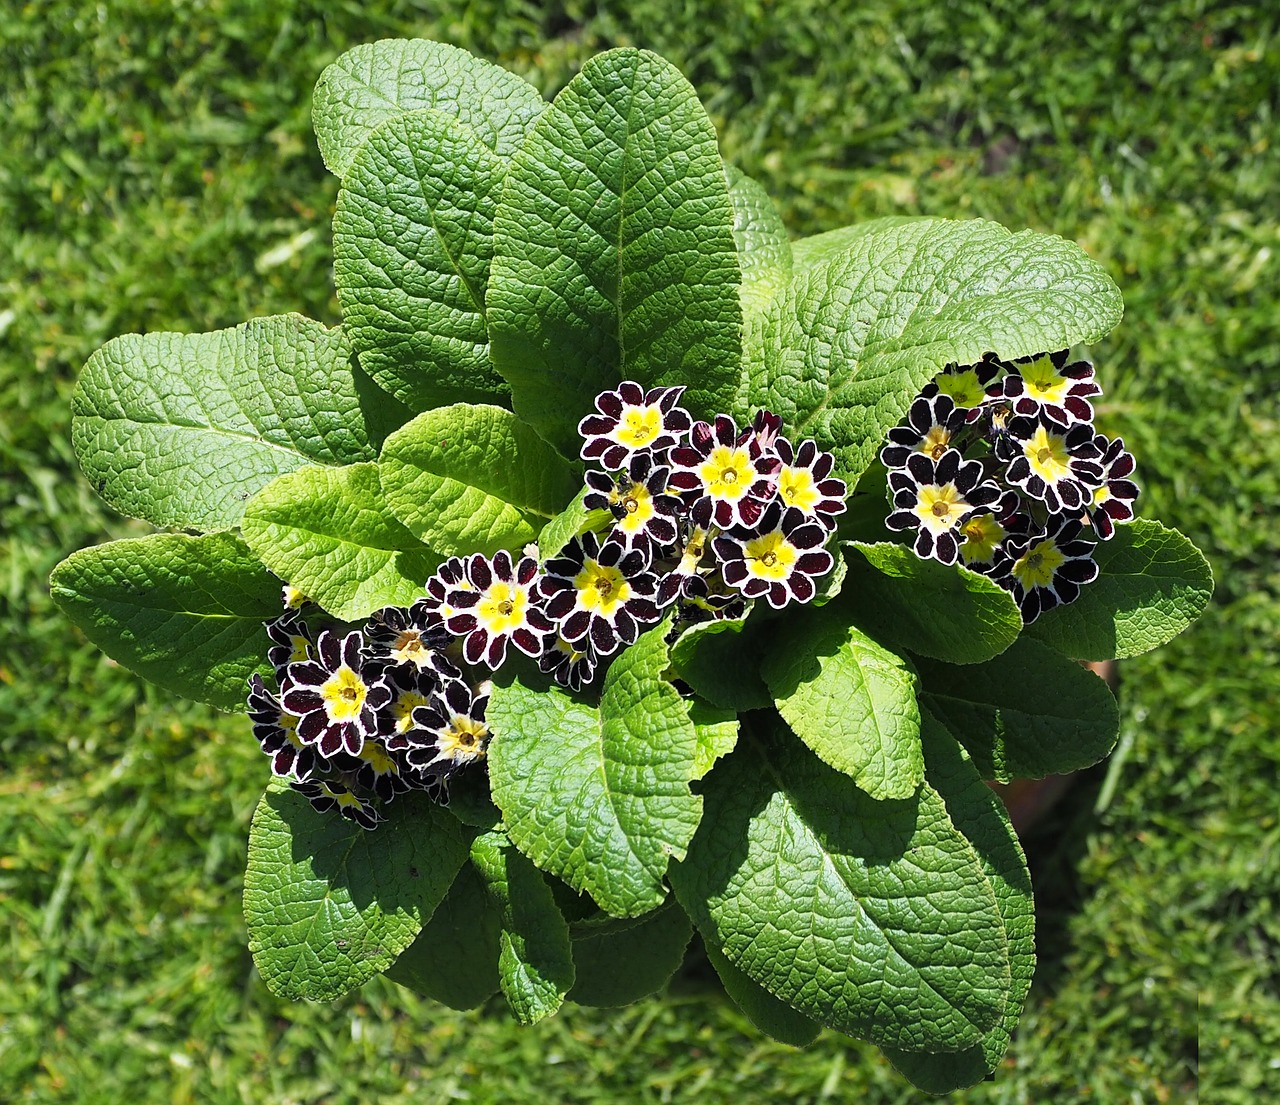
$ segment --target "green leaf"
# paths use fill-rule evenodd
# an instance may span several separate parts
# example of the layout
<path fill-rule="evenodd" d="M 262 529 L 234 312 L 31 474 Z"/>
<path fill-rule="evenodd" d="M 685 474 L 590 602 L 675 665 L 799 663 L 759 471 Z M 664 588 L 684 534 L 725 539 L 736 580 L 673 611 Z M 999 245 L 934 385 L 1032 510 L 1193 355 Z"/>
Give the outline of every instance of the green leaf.
<path fill-rule="evenodd" d="M 761 648 L 756 638 L 756 623 L 748 624 L 745 618 L 696 623 L 683 632 L 671 648 L 671 662 L 680 678 L 713 705 L 736 712 L 771 707 L 774 700 L 759 673 Z"/>
<path fill-rule="evenodd" d="M 972 846 L 952 824 L 939 794 L 925 783 L 909 800 L 875 801 L 767 720 L 739 741 L 737 748 L 703 781 L 706 813 L 684 861 L 672 867 L 670 878 L 677 897 L 699 930 L 757 984 L 811 1019 L 846 1034 L 909 1050 L 953 1050 L 977 1043 L 1004 1014 L 1010 978 L 1007 943 L 992 887 Z"/>
<path fill-rule="evenodd" d="M 942 795 L 953 824 L 972 844 L 993 888 L 1009 944 L 1011 986 L 1002 1021 L 987 1032 L 979 1044 L 958 1052 L 933 1054 L 885 1049 L 890 1062 L 919 1088 L 938 1095 L 979 1082 L 998 1067 L 1016 1027 L 1033 978 L 1035 966 L 1034 912 L 1031 880 L 1026 860 L 1003 803 L 983 782 L 967 755 L 938 722 L 925 711 L 922 724 L 928 782 Z"/>
<path fill-rule="evenodd" d="M 691 86 L 670 63 L 647 51 L 619 48 L 589 59 L 541 118 L 512 163 L 495 219 L 495 249 L 487 303 L 494 367 L 510 382 L 514 408 L 567 457 L 579 454 L 578 422 L 591 411 L 596 394 L 628 378 L 644 386 L 689 385 L 682 402 L 698 416 L 728 409 L 740 376 L 740 277 L 733 231 L 734 215 L 714 129 Z"/>
<path fill-rule="evenodd" d="M 1098 580 L 1082 588 L 1076 602 L 1048 611 L 1028 628 L 1029 634 L 1074 658 L 1088 660 L 1131 657 L 1152 650 L 1177 636 L 1202 614 L 1213 593 L 1213 578 L 1209 562 L 1184 535 L 1155 521 L 1140 519 L 1118 528 L 1112 540 L 1098 543 L 1094 555 L 1099 567 Z"/>
<path fill-rule="evenodd" d="M 278 476 L 312 463 L 337 465 L 375 459 L 345 334 L 295 314 L 254 319 L 237 327 L 200 334 L 153 333 L 124 335 L 110 340 L 87 361 L 71 403 L 73 445 L 91 485 L 116 509 L 159 525 L 211 530 L 236 526 L 250 496 Z"/>
<path fill-rule="evenodd" d="M 263 622 L 281 614 L 280 581 L 272 577 L 235 534 L 219 533 L 196 537 L 168 533 L 112 542 L 75 552 L 55 568 L 50 579 L 51 596 L 63 611 L 95 645 L 126 668 L 172 692 L 229 710 L 244 709 L 250 674 L 270 671 Z"/>
<path fill-rule="evenodd" d="M 392 981 L 457 1010 L 477 1008 L 500 987 L 498 967 L 502 918 L 498 905 L 489 895 L 481 878 L 472 864 L 465 862 L 444 898 L 413 942 L 384 973 Z"/>
<path fill-rule="evenodd" d="M 382 485 L 390 507 L 409 530 L 443 555 L 491 554 L 500 549 L 521 549 L 583 486 L 578 470 L 558 456 L 531 428 L 502 407 L 460 404 L 423 413 L 386 439 L 380 463 Z"/>
<path fill-rule="evenodd" d="M 418 411 L 461 401 L 504 401 L 510 390 L 490 366 L 484 306 L 492 254 L 493 218 L 507 163 L 487 148 L 473 131 L 438 111 L 428 110 L 388 119 L 369 136 L 345 175 L 338 197 L 333 229 L 334 277 L 345 328 L 362 366 L 379 385 Z"/>
<path fill-rule="evenodd" d="M 729 753 L 736 744 L 739 732 L 739 720 L 735 711 L 714 706 L 696 697 L 688 702 L 689 716 L 697 735 L 697 751 L 694 763 L 692 781 L 703 778 L 719 758 Z"/>
<path fill-rule="evenodd" d="M 662 677 L 668 666 L 663 624 L 646 633 L 614 660 L 606 675 L 598 711 L 554 688 L 539 693 L 517 683 L 494 688 L 486 716 L 493 735 L 489 750 L 491 787 L 513 842 L 540 867 L 590 895 L 603 909 L 616 916 L 639 916 L 661 905 L 666 895 L 663 880 L 670 858 L 683 856 L 700 818 L 702 801 L 689 790 L 698 751 L 698 737 L 679 694 Z"/>
<path fill-rule="evenodd" d="M 813 1041 L 821 1030 L 821 1026 L 771 994 L 738 968 L 714 944 L 704 941 L 704 949 L 727 994 L 756 1028 L 772 1038 L 798 1048 L 805 1047 Z"/>
<path fill-rule="evenodd" d="M 870 544 L 856 542 L 851 545 L 861 555 L 851 557 L 850 608 L 860 626 L 888 647 L 957 664 L 981 663 L 1000 654 L 1019 636 L 1023 625 L 1020 612 L 1008 592 L 986 577 L 959 565 L 949 566 L 917 557 L 909 547 L 886 542 Z"/>
<path fill-rule="evenodd" d="M 500 156 L 510 157 L 546 104 L 535 88 L 515 74 L 447 44 L 420 39 L 398 39 L 362 44 L 346 52 L 324 70 L 315 87 L 312 108 L 313 123 L 324 164 L 336 175 L 344 177 L 357 152 L 373 130 L 386 120 L 417 110 L 432 108 L 453 116 L 476 132 L 482 142 Z"/>
<path fill-rule="evenodd" d="M 739 293 L 744 317 L 763 310 L 790 278 L 792 267 L 791 246 L 781 217 L 763 186 L 734 166 L 726 163 L 725 168 L 734 214 L 733 230 L 742 277 Z"/>
<path fill-rule="evenodd" d="M 424 798 L 407 796 L 397 803 L 389 820 L 372 833 L 337 815 L 316 813 L 304 796 L 288 788 L 268 790 L 257 807 L 250 830 L 244 901 L 250 951 L 259 972 L 273 994 L 290 999 L 335 1000 L 387 968 L 409 945 L 445 895 L 466 858 L 466 846 L 456 820 Z"/>
<path fill-rule="evenodd" d="M 498 967 L 501 988 L 519 1022 L 530 1025 L 557 1011 L 574 983 L 575 972 L 568 925 L 560 912 L 544 876 L 498 831 L 479 835 L 471 846 L 471 857 L 501 915 Z"/>
<path fill-rule="evenodd" d="M 844 603 L 795 616 L 773 636 L 761 672 L 784 719 L 795 733 L 828 764 L 851 777 L 860 788 L 876 799 L 905 798 L 914 793 L 925 772 L 919 737 L 919 714 L 916 698 L 917 679 L 909 664 L 851 624 Z"/>
<path fill-rule="evenodd" d="M 656 910 L 637 918 L 598 917 L 572 924 L 571 931 L 576 980 L 568 999 L 580 1005 L 607 1007 L 628 1005 L 660 990 L 680 966 L 692 933 L 690 920 L 672 899 Z"/>
<path fill-rule="evenodd" d="M 1122 308 L 1119 292 L 1105 271 L 1070 241 L 1029 231 L 1013 234 L 997 224 L 980 220 L 921 219 L 887 226 L 856 236 L 847 249 L 797 273 L 766 311 L 763 362 L 749 361 L 748 406 L 768 408 L 781 416 L 792 438 L 810 437 L 837 455 L 838 473 L 853 485 L 878 453 L 888 429 L 899 422 L 921 387 L 949 362 L 971 363 L 990 350 L 1007 359 L 1101 339 L 1119 320 Z"/>
<path fill-rule="evenodd" d="M 869 234 L 881 233 L 887 229 L 912 223 L 918 220 L 918 216 L 888 216 L 838 228 L 792 241 L 793 271 L 803 271 L 828 261 L 845 252 L 859 239 Z"/>
<path fill-rule="evenodd" d="M 612 518 L 607 510 L 587 510 L 582 502 L 590 489 L 584 486 L 566 508 L 546 523 L 538 536 L 539 555 L 543 562 L 555 556 L 575 537 L 592 530 L 601 531 L 611 524 Z"/>
<path fill-rule="evenodd" d="M 387 605 L 407 606 L 422 595 L 424 583 L 442 561 L 393 516 L 380 489 L 377 464 L 367 463 L 335 469 L 308 468 L 283 476 L 258 493 L 249 503 L 242 524 L 244 538 L 267 567 L 340 620 L 355 620 Z"/>
<path fill-rule="evenodd" d="M 1035 778 L 1082 769 L 1102 759 L 1113 747 L 1118 735 L 1119 717 L 1116 701 L 1104 680 L 1040 642 L 1022 638 L 994 661 L 961 667 L 924 660 L 917 662 L 923 686 L 922 702 L 968 751 L 982 777 L 1006 781 L 1016 777 Z"/>

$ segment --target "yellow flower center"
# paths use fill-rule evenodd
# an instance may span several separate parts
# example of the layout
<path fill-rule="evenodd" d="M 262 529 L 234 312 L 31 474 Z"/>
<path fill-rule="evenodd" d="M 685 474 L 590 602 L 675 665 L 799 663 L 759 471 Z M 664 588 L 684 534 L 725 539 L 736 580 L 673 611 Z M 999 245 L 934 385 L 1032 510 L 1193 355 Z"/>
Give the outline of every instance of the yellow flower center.
<path fill-rule="evenodd" d="M 383 746 L 374 741 L 366 741 L 360 753 L 360 759 L 366 763 L 370 764 L 376 775 L 384 775 L 397 772 L 394 762 Z"/>
<path fill-rule="evenodd" d="M 939 460 L 950 446 L 951 440 L 951 434 L 945 427 L 935 425 L 930 429 L 917 447 L 915 451 L 925 454 L 935 461 Z"/>
<path fill-rule="evenodd" d="M 778 492 L 784 502 L 789 506 L 798 508 L 807 513 L 811 512 L 821 498 L 811 472 L 807 468 L 783 467 L 779 477 Z"/>
<path fill-rule="evenodd" d="M 652 496 L 647 487 L 642 484 L 632 484 L 622 495 L 620 501 L 624 511 L 624 517 L 617 522 L 618 527 L 626 533 L 635 533 L 643 530 L 656 513 Z"/>
<path fill-rule="evenodd" d="M 633 449 L 645 448 L 659 437 L 663 428 L 663 415 L 658 405 L 639 407 L 630 407 L 625 410 L 613 435 L 614 440 Z"/>
<path fill-rule="evenodd" d="M 600 565 L 596 561 L 588 559 L 573 581 L 578 594 L 578 601 L 582 609 L 595 612 L 606 618 L 612 618 L 620 606 L 626 603 L 631 596 L 631 587 L 622 574 L 617 568 Z"/>
<path fill-rule="evenodd" d="M 1024 451 L 1033 471 L 1047 483 L 1051 485 L 1062 479 L 1071 475 L 1070 459 L 1064 435 L 1051 433 L 1043 426 L 1038 426 L 1031 438 L 1024 446 Z"/>
<path fill-rule="evenodd" d="M 974 407 L 980 405 L 986 397 L 985 392 L 974 370 L 970 369 L 956 374 L 941 373 L 933 379 L 940 393 L 951 398 L 957 407 Z"/>
<path fill-rule="evenodd" d="M 1027 591 L 1035 587 L 1050 587 L 1058 568 L 1065 562 L 1066 558 L 1052 539 L 1046 539 L 1039 542 L 1014 563 L 1012 570 L 1014 575 Z"/>
<path fill-rule="evenodd" d="M 789 543 L 782 532 L 775 530 L 748 541 L 744 547 L 745 562 L 749 572 L 756 577 L 779 582 L 788 578 L 799 556 L 798 550 Z"/>
<path fill-rule="evenodd" d="M 391 657 L 398 662 L 405 663 L 412 663 L 420 667 L 426 663 L 428 650 L 421 637 L 420 631 L 416 629 L 408 629 L 399 634 L 390 651 Z"/>
<path fill-rule="evenodd" d="M 352 721 L 359 716 L 364 705 L 367 693 L 367 688 L 357 673 L 344 664 L 319 688 L 330 721 L 339 723 Z"/>
<path fill-rule="evenodd" d="M 399 733 L 404 733 L 413 727 L 412 712 L 416 707 L 427 705 L 428 699 L 416 691 L 406 691 L 397 696 L 393 702 L 391 708 L 395 731 Z"/>
<path fill-rule="evenodd" d="M 699 475 L 710 496 L 715 499 L 735 501 L 745 496 L 756 479 L 757 473 L 746 450 L 721 445 L 715 447 L 708 458 L 699 466 Z"/>
<path fill-rule="evenodd" d="M 524 624 L 528 599 L 524 589 L 500 580 L 492 583 L 478 603 L 476 609 L 477 618 L 487 631 L 495 636 L 510 633 Z"/>
<path fill-rule="evenodd" d="M 939 534 L 952 529 L 972 507 L 952 481 L 944 485 L 926 485 L 920 488 L 914 512 L 921 520 L 922 525 L 934 534 Z"/>
<path fill-rule="evenodd" d="M 485 757 L 489 732 L 484 722 L 476 720 L 464 715 L 456 715 L 450 719 L 449 723 L 443 734 L 439 736 L 437 744 L 438 752 L 436 759 L 448 759 L 456 763 L 466 763 L 478 760 Z"/>
<path fill-rule="evenodd" d="M 1021 368 L 1026 394 L 1037 401 L 1059 404 L 1065 399 L 1070 385 L 1073 381 L 1061 375 L 1054 366 L 1050 357 L 1040 357 L 1030 365 Z"/>
<path fill-rule="evenodd" d="M 960 552 L 966 563 L 988 563 L 993 559 L 996 547 L 1008 533 L 1005 529 L 991 514 L 979 514 L 964 523 L 960 530 L 964 538 Z"/>

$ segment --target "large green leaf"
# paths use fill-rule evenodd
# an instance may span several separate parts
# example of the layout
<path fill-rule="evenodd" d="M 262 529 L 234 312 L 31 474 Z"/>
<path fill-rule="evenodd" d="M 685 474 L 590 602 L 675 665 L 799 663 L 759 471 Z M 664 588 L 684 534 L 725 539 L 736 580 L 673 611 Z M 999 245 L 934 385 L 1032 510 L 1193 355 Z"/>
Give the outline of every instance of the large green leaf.
<path fill-rule="evenodd" d="M 444 896 L 466 858 L 466 845 L 456 820 L 422 796 L 407 796 L 397 803 L 388 822 L 372 833 L 337 815 L 316 813 L 305 797 L 289 789 L 271 789 L 261 799 L 251 824 L 244 894 L 244 909 L 253 960 L 269 989 L 281 997 L 335 1000 L 387 968 L 411 943 Z"/>
<path fill-rule="evenodd" d="M 813 1041 L 821 1030 L 821 1026 L 770 993 L 732 963 L 714 944 L 704 941 L 704 949 L 727 994 L 756 1028 L 775 1039 L 795 1047 L 805 1047 Z"/>
<path fill-rule="evenodd" d="M 346 331 L 363 367 L 378 384 L 415 409 L 421 410 L 461 401 L 501 401 L 510 391 L 490 366 L 484 308 L 492 251 L 493 215 L 507 165 L 468 128 L 441 112 L 428 110 L 388 119 L 369 136 L 345 175 L 338 199 L 333 228 L 334 277 Z"/>
<path fill-rule="evenodd" d="M 1152 520 L 1141 519 L 1118 528 L 1112 540 L 1098 543 L 1094 555 L 1100 569 L 1097 580 L 1083 588 L 1075 603 L 1053 609 L 1039 618 L 1027 632 L 1073 658 L 1089 660 L 1130 657 L 1147 652 L 1173 639 L 1201 615 L 1213 594 L 1213 578 L 1209 562 L 1183 534 Z"/>
<path fill-rule="evenodd" d="M 982 662 L 1000 654 L 1019 636 L 1023 626 L 1020 612 L 1008 592 L 988 578 L 958 565 L 950 566 L 918 558 L 910 548 L 889 542 L 870 544 L 855 542 L 852 546 L 860 554 L 849 557 L 851 577 L 847 585 L 850 598 L 848 607 L 858 624 L 886 646 L 959 664 Z"/>
<path fill-rule="evenodd" d="M 722 619 L 694 624 L 682 633 L 671 648 L 671 660 L 676 673 L 702 697 L 717 707 L 735 711 L 770 708 L 774 701 L 759 672 L 762 651 L 758 624 L 744 619 Z"/>
<path fill-rule="evenodd" d="M 992 885 L 1009 944 L 1011 986 L 1002 1020 L 984 1035 L 981 1043 L 957 1052 L 932 1054 L 885 1049 L 889 1060 L 918 1087 L 939 1095 L 981 1081 L 994 1071 L 1005 1053 L 1029 991 L 1035 967 L 1034 911 L 1030 873 L 1004 804 L 983 782 L 964 751 L 926 710 L 922 724 L 928 782 L 942 795 L 953 824 L 972 844 Z"/>
<path fill-rule="evenodd" d="M 257 494 L 248 505 L 241 525 L 246 542 L 270 569 L 340 620 L 355 620 L 387 605 L 408 606 L 423 593 L 423 584 L 442 561 L 393 516 L 381 492 L 377 464 L 368 463 L 333 469 L 311 467 L 281 477 Z"/>
<path fill-rule="evenodd" d="M 948 362 L 973 363 L 990 350 L 1007 359 L 1100 339 L 1120 320 L 1121 296 L 1104 270 L 1071 241 L 1027 231 L 1014 234 L 992 222 L 922 219 L 886 225 L 855 237 L 845 249 L 797 273 L 766 311 L 762 362 L 748 361 L 747 404 L 778 412 L 794 438 L 813 437 L 822 448 L 836 452 L 839 474 L 853 485 L 875 457 L 889 428 L 898 423 L 922 386 Z"/>
<path fill-rule="evenodd" d="M 558 514 L 582 487 L 579 471 L 554 452 L 531 428 L 505 409 L 491 406 L 461 404 L 422 413 L 387 439 L 379 465 L 387 503 L 406 527 L 443 555 L 491 554 L 499 549 L 519 549 L 533 540 L 546 521 Z"/>
<path fill-rule="evenodd" d="M 75 552 L 55 568 L 50 579 L 50 593 L 61 609 L 97 647 L 129 670 L 175 693 L 229 710 L 244 708 L 248 677 L 256 671 L 269 672 L 263 622 L 281 614 L 280 580 L 273 578 L 235 534 L 219 533 L 196 537 L 168 533 L 112 542 Z"/>
<path fill-rule="evenodd" d="M 1112 748 L 1118 735 L 1119 715 L 1115 699 L 1103 680 L 1039 641 L 1022 638 L 994 661 L 961 667 L 922 659 L 917 662 L 923 686 L 922 702 L 967 750 L 982 777 L 1004 781 L 1017 777 L 1035 778 L 1082 769 L 1102 759 Z"/>
<path fill-rule="evenodd" d="M 476 838 L 471 847 L 471 859 L 484 882 L 490 898 L 497 904 L 501 918 L 498 967 L 501 988 L 519 1022 L 531 1025 L 556 1011 L 574 984 L 575 972 L 568 925 L 556 904 L 553 894 L 543 875 L 501 832 L 487 832 Z"/>
<path fill-rule="evenodd" d="M 498 968 L 502 915 L 499 906 L 489 895 L 483 881 L 473 865 L 467 862 L 462 867 L 445 897 L 422 928 L 415 940 L 384 973 L 392 981 L 457 1010 L 471 1009 L 480 1005 L 500 988 Z"/>
<path fill-rule="evenodd" d="M 584 1005 L 610 1007 L 628 1005 L 662 988 L 679 967 L 692 934 L 692 927 L 686 915 L 674 901 L 670 899 L 657 910 L 636 918 L 595 917 L 571 924 L 576 979 L 568 1000 Z"/>
<path fill-rule="evenodd" d="M 763 186 L 734 166 L 726 163 L 725 167 L 734 214 L 733 229 L 741 272 L 740 298 L 744 317 L 763 310 L 790 278 L 792 267 L 792 251 L 785 227 L 778 211 Z"/>
<path fill-rule="evenodd" d="M 971 845 L 952 823 L 938 793 L 925 783 L 910 800 L 875 801 L 775 726 L 763 721 L 703 782 L 707 812 L 683 862 L 673 866 L 670 877 L 679 900 L 702 933 L 755 982 L 809 1018 L 846 1034 L 909 1050 L 955 1049 L 977 1043 L 1003 1015 L 1011 982 L 1007 942 L 991 883 Z"/>
<path fill-rule="evenodd" d="M 313 92 L 312 119 L 323 161 L 335 175 L 343 176 L 370 133 L 384 121 L 416 110 L 433 108 L 453 116 L 476 132 L 481 141 L 500 156 L 510 157 L 546 104 L 535 88 L 515 74 L 453 46 L 422 39 L 394 39 L 362 44 L 344 53 L 323 71 Z"/>
<path fill-rule="evenodd" d="M 578 890 L 588 892 L 603 909 L 616 916 L 638 916 L 660 906 L 666 895 L 663 881 L 670 858 L 683 856 L 701 815 L 702 801 L 689 788 L 698 751 L 698 738 L 683 701 L 663 676 L 669 664 L 662 625 L 648 632 L 613 661 L 606 676 L 598 710 L 556 689 L 533 691 L 516 682 L 494 688 L 486 716 L 493 734 L 488 755 L 494 801 L 502 809 L 510 838 L 532 861 Z"/>
<path fill-rule="evenodd" d="M 714 765 L 717 760 L 732 750 L 738 739 L 740 724 L 736 711 L 715 706 L 698 697 L 688 701 L 690 719 L 694 726 L 698 742 L 692 777 L 695 781 L 702 778 Z"/>
<path fill-rule="evenodd" d="M 278 476 L 311 463 L 337 465 L 375 459 L 346 338 L 341 330 L 292 314 L 255 319 L 233 328 L 198 334 L 157 333 L 124 335 L 108 342 L 87 361 L 72 401 L 74 447 L 90 483 L 116 509 L 159 525 L 211 530 L 237 525 L 247 498 Z"/>
<path fill-rule="evenodd" d="M 851 777 L 871 797 L 883 799 L 910 797 L 925 775 L 919 736 L 919 713 L 916 699 L 917 679 L 908 662 L 852 625 L 844 603 L 798 614 L 772 636 L 761 672 L 784 719 L 795 733 L 828 764 Z"/>
<path fill-rule="evenodd" d="M 714 129 L 691 86 L 670 63 L 647 51 L 621 48 L 593 57 L 553 102 L 513 160 L 495 219 L 495 251 L 487 301 L 494 366 L 511 383 L 514 408 L 566 456 L 577 456 L 581 443 L 575 428 L 600 391 L 630 378 L 645 386 L 686 384 L 685 405 L 701 416 L 729 409 L 739 380 L 741 315 L 734 215 Z"/>
<path fill-rule="evenodd" d="M 796 239 L 791 242 L 794 272 L 812 268 L 845 252 L 859 239 L 869 234 L 880 233 L 889 228 L 916 222 L 919 216 L 886 216 Z"/>

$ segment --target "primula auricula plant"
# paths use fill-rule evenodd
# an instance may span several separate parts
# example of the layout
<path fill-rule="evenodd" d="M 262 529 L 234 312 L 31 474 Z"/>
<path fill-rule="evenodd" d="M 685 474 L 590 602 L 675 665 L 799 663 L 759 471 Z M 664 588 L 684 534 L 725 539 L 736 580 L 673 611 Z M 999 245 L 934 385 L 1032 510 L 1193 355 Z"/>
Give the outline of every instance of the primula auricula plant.
<path fill-rule="evenodd" d="M 1134 458 L 1094 427 L 1094 369 L 1066 351 L 1102 338 L 1121 318 L 1116 286 L 1074 243 L 977 220 L 887 219 L 791 241 L 763 189 L 721 159 L 714 130 L 690 85 L 661 57 L 629 48 L 598 55 L 548 104 L 525 80 L 452 47 L 420 40 L 379 42 L 347 52 L 320 76 L 313 107 L 324 162 L 341 179 L 333 230 L 340 328 L 285 314 L 206 334 L 116 337 L 89 359 L 74 399 L 73 439 L 86 474 L 109 503 L 163 531 L 76 552 L 55 570 L 51 591 L 70 617 L 117 661 L 172 691 L 248 714 L 270 780 L 251 827 L 244 906 L 255 964 L 281 995 L 329 1000 L 380 974 L 462 1009 L 502 991 L 518 1019 L 533 1023 L 563 1004 L 621 1005 L 662 988 L 696 930 L 728 993 L 763 1031 L 798 1045 L 825 1028 L 874 1041 L 911 1082 L 938 1093 L 981 1079 L 1000 1062 L 1031 982 L 1034 944 L 1030 876 L 1004 811 L 984 781 L 1071 771 L 1103 758 L 1116 738 L 1118 711 L 1108 688 L 1077 661 L 1136 655 L 1171 639 L 1200 613 L 1212 588 L 1206 562 L 1181 534 L 1135 515 Z"/>

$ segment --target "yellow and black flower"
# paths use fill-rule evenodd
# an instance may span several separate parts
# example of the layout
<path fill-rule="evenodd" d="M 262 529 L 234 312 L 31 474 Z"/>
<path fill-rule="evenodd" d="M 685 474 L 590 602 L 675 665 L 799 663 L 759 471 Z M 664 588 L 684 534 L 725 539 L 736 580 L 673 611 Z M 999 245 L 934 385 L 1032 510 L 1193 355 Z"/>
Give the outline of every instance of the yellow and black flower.
<path fill-rule="evenodd" d="M 681 493 L 694 524 L 704 528 L 755 525 L 776 495 L 782 462 L 767 437 L 763 438 L 752 427 L 739 434 L 733 419 L 726 415 L 717 415 L 713 423 L 697 422 L 692 426 L 687 444 L 677 446 L 670 453 L 672 468 L 669 485 Z"/>
<path fill-rule="evenodd" d="M 945 564 L 955 564 L 959 558 L 961 542 L 965 539 L 960 527 L 976 512 L 990 512 L 1001 499 L 1002 493 L 995 481 L 984 479 L 983 465 L 978 460 L 964 461 L 958 451 L 947 448 L 937 460 L 920 452 L 910 454 L 905 468 L 890 471 L 888 478 L 895 508 L 886 519 L 887 528 L 900 531 L 915 530 L 914 550 L 922 558 L 934 558 Z"/>
<path fill-rule="evenodd" d="M 496 670 L 506 658 L 508 641 L 527 655 L 535 658 L 541 654 L 545 639 L 553 629 L 537 590 L 538 564 L 534 557 L 526 555 L 514 564 L 510 552 L 501 550 L 491 559 L 476 553 L 465 561 L 465 587 L 459 587 L 450 593 L 447 600 L 451 612 L 444 623 L 448 631 L 463 639 L 463 656 L 467 662 Z"/>
<path fill-rule="evenodd" d="M 314 649 L 314 658 L 290 664 L 282 686 L 281 701 L 285 710 L 298 718 L 297 733 L 300 740 L 327 760 L 343 752 L 358 757 L 366 739 L 378 736 L 379 712 L 392 700 L 382 667 L 365 663 L 362 634 L 354 630 L 341 638 L 327 629 L 320 634 Z"/>
<path fill-rule="evenodd" d="M 661 456 L 691 427 L 691 417 L 677 403 L 685 390 L 684 386 L 649 389 L 647 393 L 637 382 L 623 381 L 616 390 L 602 392 L 596 399 L 597 412 L 580 420 L 578 430 L 584 441 L 580 454 L 583 460 L 598 461 L 604 469 L 614 471 L 624 468 L 632 456 L 643 450 Z"/>
<path fill-rule="evenodd" d="M 810 521 L 798 508 L 783 509 L 781 504 L 774 502 L 755 527 L 735 527 L 715 538 L 712 544 L 724 581 L 748 599 L 765 598 L 772 607 L 779 609 L 791 602 L 807 602 L 816 595 L 816 580 L 832 570 L 835 560 L 823 547 L 829 532 L 820 522 Z"/>
<path fill-rule="evenodd" d="M 1009 590 L 1020 609 L 1025 624 L 1031 624 L 1046 610 L 1075 601 L 1082 586 L 1098 578 L 1098 564 L 1091 558 L 1096 544 L 1080 538 L 1082 523 L 1074 517 L 1059 515 L 1050 517 L 1043 526 L 1037 526 L 1024 516 L 1022 530 L 1011 535 L 1006 544 L 1009 561 L 1008 574 L 999 582 Z"/>

